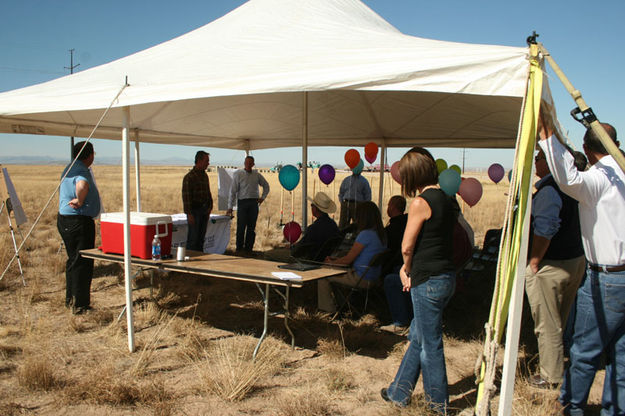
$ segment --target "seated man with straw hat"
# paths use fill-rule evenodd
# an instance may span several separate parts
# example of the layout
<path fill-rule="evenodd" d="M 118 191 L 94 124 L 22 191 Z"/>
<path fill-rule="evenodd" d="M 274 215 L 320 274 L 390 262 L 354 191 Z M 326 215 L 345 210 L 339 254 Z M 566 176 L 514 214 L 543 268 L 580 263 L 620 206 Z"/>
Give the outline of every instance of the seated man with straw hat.
<path fill-rule="evenodd" d="M 315 217 L 315 221 L 306 229 L 301 239 L 289 249 L 281 248 L 272 249 L 264 253 L 264 258 L 269 260 L 278 261 L 289 262 L 293 257 L 311 260 L 322 261 L 328 253 L 323 253 L 322 248 L 327 241 L 341 235 L 336 222 L 327 215 L 336 212 L 336 205 L 328 195 L 323 192 L 317 192 L 314 198 L 308 198 L 311 203 L 311 213 Z"/>
<path fill-rule="evenodd" d="M 301 240 L 293 246 L 291 253 L 296 257 L 304 257 L 312 260 L 323 261 L 326 255 L 332 253 L 323 253 L 316 255 L 324 244 L 329 239 L 340 236 L 340 231 L 335 221 L 327 215 L 336 212 L 336 205 L 328 195 L 323 192 L 317 192 L 314 198 L 308 198 L 311 203 L 311 213 L 316 219 L 306 230 Z"/>

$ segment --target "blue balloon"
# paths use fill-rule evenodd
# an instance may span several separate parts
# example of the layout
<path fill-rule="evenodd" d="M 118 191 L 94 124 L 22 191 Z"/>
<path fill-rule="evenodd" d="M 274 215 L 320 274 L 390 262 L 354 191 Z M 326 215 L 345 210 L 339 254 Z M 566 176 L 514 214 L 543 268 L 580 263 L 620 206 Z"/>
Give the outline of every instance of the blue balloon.
<path fill-rule="evenodd" d="M 353 168 L 352 171 L 355 174 L 360 174 L 362 171 L 364 167 L 364 163 L 362 159 L 359 160 L 358 165 Z"/>
<path fill-rule="evenodd" d="M 286 165 L 281 168 L 279 174 L 279 180 L 281 184 L 286 190 L 291 191 L 298 185 L 300 179 L 300 175 L 299 171 L 295 166 L 291 165 Z"/>
<path fill-rule="evenodd" d="M 453 196 L 458 192 L 461 182 L 461 176 L 456 170 L 452 169 L 444 169 L 439 175 L 439 184 L 442 190 L 449 196 Z"/>

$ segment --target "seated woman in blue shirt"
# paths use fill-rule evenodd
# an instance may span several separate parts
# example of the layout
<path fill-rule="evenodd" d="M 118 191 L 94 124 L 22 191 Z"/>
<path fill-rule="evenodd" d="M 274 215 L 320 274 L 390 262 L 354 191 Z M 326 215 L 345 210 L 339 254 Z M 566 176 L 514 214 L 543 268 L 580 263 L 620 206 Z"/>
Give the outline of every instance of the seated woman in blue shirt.
<path fill-rule="evenodd" d="M 379 209 L 375 203 L 369 201 L 359 204 L 356 214 L 356 221 L 358 234 L 354 243 L 349 252 L 344 256 L 339 258 L 328 256 L 324 261 L 329 264 L 348 265 L 352 266 L 345 274 L 318 281 L 318 308 L 323 311 L 336 312 L 336 305 L 334 301 L 330 284 L 332 282 L 352 287 L 356 286 L 362 277 L 360 287 L 365 288 L 377 284 L 381 268 L 377 267 L 367 270 L 367 266 L 373 257 L 386 249 L 385 238 L 385 233 Z"/>

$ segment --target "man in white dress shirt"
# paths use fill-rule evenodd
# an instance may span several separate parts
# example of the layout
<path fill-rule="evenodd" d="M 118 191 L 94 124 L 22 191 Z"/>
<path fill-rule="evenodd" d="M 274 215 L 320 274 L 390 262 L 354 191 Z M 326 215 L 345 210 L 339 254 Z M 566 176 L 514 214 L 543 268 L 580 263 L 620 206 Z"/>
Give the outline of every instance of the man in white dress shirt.
<path fill-rule="evenodd" d="M 257 170 L 253 170 L 254 160 L 253 156 L 246 156 L 244 163 L 244 169 L 239 169 L 234 173 L 233 178 L 228 205 L 227 215 L 232 215 L 232 212 L 235 200 L 237 201 L 237 219 L 236 248 L 237 252 L 245 251 L 250 253 L 253 249 L 255 238 L 255 229 L 260 205 L 265 199 L 269 192 L 269 184 L 265 179 Z M 259 185 L 263 189 L 261 197 L 259 195 Z"/>
<path fill-rule="evenodd" d="M 589 128 L 584 137 L 584 150 L 592 167 L 584 172 L 578 172 L 573 163 L 573 157 L 553 135 L 553 130 L 542 121 L 539 126 L 540 143 L 553 176 L 562 191 L 578 201 L 581 232 L 585 255 L 588 263 L 586 277 L 577 293 L 576 314 L 569 366 L 565 371 L 561 393 L 559 399 L 567 415 L 583 415 L 589 392 L 599 365 L 600 357 L 605 351 L 607 360 L 602 401 L 602 415 L 625 415 L 625 174 L 594 133 Z M 618 147 L 616 131 L 610 124 L 602 123 L 603 127 Z"/>

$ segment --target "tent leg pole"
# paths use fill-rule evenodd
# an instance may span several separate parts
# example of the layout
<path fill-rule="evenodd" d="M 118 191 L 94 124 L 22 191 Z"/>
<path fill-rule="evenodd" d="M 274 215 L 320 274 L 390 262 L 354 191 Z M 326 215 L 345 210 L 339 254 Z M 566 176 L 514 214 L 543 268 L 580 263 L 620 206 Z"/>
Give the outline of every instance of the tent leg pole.
<path fill-rule="evenodd" d="M 141 201 L 140 176 L 140 144 L 137 130 L 135 132 L 135 145 L 134 149 L 135 159 L 135 176 L 136 196 L 137 212 L 142 212 Z"/>
<path fill-rule="evenodd" d="M 308 92 L 304 92 L 303 97 L 302 126 L 302 228 L 304 231 L 307 227 L 307 196 L 308 160 Z"/>
<path fill-rule="evenodd" d="M 381 144 L 380 155 L 380 164 L 379 179 L 378 206 L 382 214 L 384 211 L 383 203 L 384 189 L 384 176 L 385 170 L 386 148 L 384 139 Z"/>
<path fill-rule="evenodd" d="M 123 199 L 124 221 L 124 267 L 125 283 L 126 305 L 127 328 L 128 334 L 128 347 L 130 352 L 134 352 L 135 347 L 134 338 L 133 313 L 133 302 L 131 282 L 131 273 L 130 216 L 129 173 L 129 152 L 130 154 L 129 136 L 130 109 L 126 106 L 122 110 L 123 123 L 122 134 L 122 152 L 123 174 Z"/>

